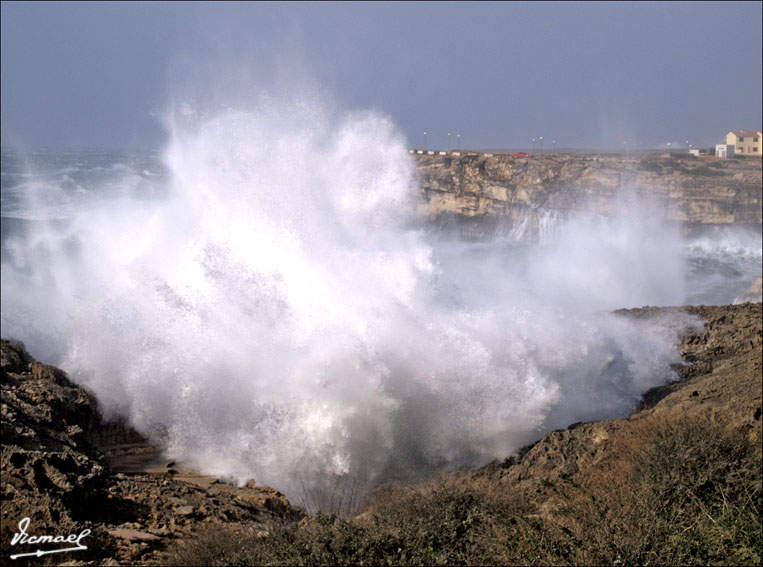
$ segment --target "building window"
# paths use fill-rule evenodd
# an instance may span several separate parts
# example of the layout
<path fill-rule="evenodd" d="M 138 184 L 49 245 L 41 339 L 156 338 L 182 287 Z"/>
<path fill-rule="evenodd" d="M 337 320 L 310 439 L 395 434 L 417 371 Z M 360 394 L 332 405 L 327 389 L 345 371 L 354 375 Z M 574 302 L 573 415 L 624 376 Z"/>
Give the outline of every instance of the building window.
<path fill-rule="evenodd" d="M 744 137 L 739 137 L 738 141 L 740 142 L 744 142 Z"/>
<path fill-rule="evenodd" d="M 759 140 L 758 136 L 757 138 L 756 136 L 754 139 L 753 137 L 753 142 L 757 143 Z"/>
<path fill-rule="evenodd" d="M 758 147 L 753 147 L 752 150 L 753 152 L 757 152 L 758 151 Z"/>

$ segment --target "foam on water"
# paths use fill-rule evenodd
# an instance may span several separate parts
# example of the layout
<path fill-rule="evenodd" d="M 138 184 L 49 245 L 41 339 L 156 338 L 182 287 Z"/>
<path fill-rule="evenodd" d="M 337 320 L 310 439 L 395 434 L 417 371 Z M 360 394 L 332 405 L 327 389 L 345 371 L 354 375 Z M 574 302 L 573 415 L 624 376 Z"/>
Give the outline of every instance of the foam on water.
<path fill-rule="evenodd" d="M 687 302 L 694 304 L 729 304 L 746 289 L 763 270 L 763 248 L 761 244 L 761 233 L 759 228 L 734 226 L 736 227 L 715 227 L 687 240 L 685 244 L 685 255 L 688 261 L 688 278 L 690 285 L 687 294 Z"/>
<path fill-rule="evenodd" d="M 68 211 L 68 219 L 9 239 L 8 260 L 2 270 L 2 335 L 23 340 L 35 356 L 60 366 L 95 391 L 107 412 L 126 415 L 139 430 L 163 437 L 173 455 L 191 461 L 208 473 L 258 480 L 298 496 L 302 484 L 317 485 L 333 475 L 350 475 L 371 481 L 416 475 L 438 467 L 475 465 L 510 453 L 547 430 L 582 420 L 625 415 L 644 390 L 670 379 L 677 334 L 690 320 L 678 315 L 660 323 L 629 320 L 609 314 L 610 309 L 647 304 L 680 304 L 685 290 L 680 236 L 649 211 L 642 215 L 631 204 L 613 219 L 569 219 L 540 247 L 530 249 L 510 243 L 463 243 L 426 236 L 416 225 L 416 179 L 404 139 L 387 118 L 373 112 L 338 115 L 308 101 L 271 102 L 245 109 L 224 109 L 207 115 L 185 111 L 175 117 L 165 159 L 169 173 L 165 198 L 145 201 L 126 190 L 120 199 L 93 199 L 86 208 Z"/>

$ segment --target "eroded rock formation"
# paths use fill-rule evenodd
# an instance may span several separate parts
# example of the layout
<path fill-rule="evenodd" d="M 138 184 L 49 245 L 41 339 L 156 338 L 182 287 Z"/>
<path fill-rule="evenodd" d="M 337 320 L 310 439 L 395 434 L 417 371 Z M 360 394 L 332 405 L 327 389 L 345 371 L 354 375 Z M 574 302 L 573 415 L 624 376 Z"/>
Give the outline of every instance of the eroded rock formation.
<path fill-rule="evenodd" d="M 68 554 L 64 559 L 75 564 L 136 564 L 161 562 L 165 551 L 178 541 L 190 540 L 224 525 L 255 537 L 266 534 L 273 522 L 300 519 L 303 515 L 279 491 L 250 482 L 241 488 L 184 469 L 178 464 L 161 460 L 161 450 L 120 423 L 102 423 L 96 401 L 87 391 L 71 382 L 63 371 L 33 360 L 22 347 L 4 340 L 0 343 L 2 456 L 2 534 L 2 556 L 65 547 L 61 545 L 10 545 L 23 518 L 29 518 L 27 534 L 33 536 L 81 534 L 85 529 L 91 532 L 80 542 L 89 549 Z"/>
<path fill-rule="evenodd" d="M 665 211 L 668 220 L 678 222 L 689 232 L 711 225 L 738 225 L 761 227 L 761 160 L 756 158 L 732 159 L 648 156 L 632 157 L 597 155 L 544 155 L 527 157 L 499 154 L 425 155 L 413 154 L 419 176 L 420 197 L 419 214 L 435 226 L 455 228 L 462 236 L 480 238 L 514 232 L 517 237 L 534 237 L 547 219 L 562 217 L 573 211 L 587 211 L 607 215 L 616 210 L 623 198 L 639 197 Z"/>

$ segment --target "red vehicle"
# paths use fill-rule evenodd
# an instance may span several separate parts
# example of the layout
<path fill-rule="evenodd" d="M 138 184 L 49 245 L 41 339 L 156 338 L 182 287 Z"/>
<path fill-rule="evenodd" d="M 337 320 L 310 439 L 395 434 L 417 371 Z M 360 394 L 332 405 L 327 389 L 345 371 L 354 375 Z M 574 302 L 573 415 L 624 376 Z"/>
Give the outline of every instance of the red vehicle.
<path fill-rule="evenodd" d="M 516 157 L 532 157 L 532 154 L 530 154 L 522 152 L 517 152 L 513 155 Z"/>

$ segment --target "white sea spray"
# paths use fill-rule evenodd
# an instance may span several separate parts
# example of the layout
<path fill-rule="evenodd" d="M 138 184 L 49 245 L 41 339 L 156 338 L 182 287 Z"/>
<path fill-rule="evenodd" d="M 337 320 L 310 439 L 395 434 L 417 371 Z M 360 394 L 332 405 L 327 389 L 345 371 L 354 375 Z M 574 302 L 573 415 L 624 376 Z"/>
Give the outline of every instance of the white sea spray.
<path fill-rule="evenodd" d="M 170 453 L 211 474 L 259 481 L 298 496 L 302 484 L 317 485 L 339 474 L 374 481 L 416 475 L 435 468 L 474 465 L 509 454 L 549 430 L 582 420 L 624 416 L 646 390 L 671 378 L 670 364 L 678 362 L 677 335 L 691 321 L 681 314 L 662 322 L 636 321 L 611 314 L 611 309 L 649 304 L 674 305 L 684 301 L 682 237 L 649 209 L 630 202 L 609 219 L 571 218 L 557 225 L 541 246 L 526 248 L 506 242 L 465 243 L 427 235 L 416 223 L 417 177 L 403 137 L 388 118 L 376 112 L 330 113 L 320 103 L 296 98 L 200 113 L 187 106 L 173 116 L 165 160 L 169 173 L 166 198 L 99 201 L 8 245 L 13 259 L 2 271 L 2 334 L 23 340 L 37 357 L 60 366 L 95 392 L 108 414 L 124 414 L 138 430 L 163 437 Z"/>

